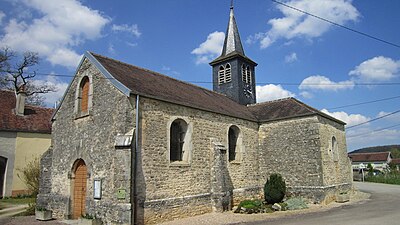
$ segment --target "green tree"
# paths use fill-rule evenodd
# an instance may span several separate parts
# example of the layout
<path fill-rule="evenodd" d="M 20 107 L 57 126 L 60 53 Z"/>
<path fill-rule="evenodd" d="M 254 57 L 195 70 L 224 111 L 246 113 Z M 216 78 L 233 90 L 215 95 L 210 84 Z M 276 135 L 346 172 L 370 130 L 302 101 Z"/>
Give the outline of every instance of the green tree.
<path fill-rule="evenodd" d="M 282 201 L 286 193 L 286 184 L 281 175 L 279 174 L 273 173 L 275 174 L 271 174 L 269 178 L 266 182 L 264 188 L 264 195 L 265 201 L 269 203 L 270 204 L 278 203 Z"/>

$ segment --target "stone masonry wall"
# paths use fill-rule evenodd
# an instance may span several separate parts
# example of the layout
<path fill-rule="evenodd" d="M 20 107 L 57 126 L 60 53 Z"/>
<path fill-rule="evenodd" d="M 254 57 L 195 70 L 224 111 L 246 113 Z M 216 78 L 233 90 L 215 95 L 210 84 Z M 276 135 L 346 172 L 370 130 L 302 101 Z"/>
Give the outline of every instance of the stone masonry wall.
<path fill-rule="evenodd" d="M 211 194 L 210 183 L 212 153 L 211 138 L 227 146 L 228 130 L 231 125 L 235 125 L 239 128 L 242 135 L 242 161 L 233 163 L 227 163 L 232 189 L 245 188 L 257 186 L 259 182 L 258 169 L 258 142 L 257 123 L 252 122 L 203 111 L 142 97 L 140 108 L 142 117 L 141 122 L 142 135 L 141 142 L 143 176 L 145 181 L 145 188 L 141 191 L 146 193 L 144 201 L 145 211 L 145 221 L 150 221 L 150 217 L 159 217 L 158 221 L 169 220 L 178 217 L 188 216 L 194 213 L 203 213 L 211 210 L 211 204 L 210 197 L 203 197 Z M 189 163 L 170 163 L 168 140 L 171 122 L 179 118 L 185 120 L 191 129 L 192 140 L 191 155 Z M 157 201 L 167 205 L 171 204 L 175 206 L 163 211 L 174 210 L 172 214 L 164 213 L 154 205 Z M 194 207 L 187 211 L 184 207 Z"/>
<path fill-rule="evenodd" d="M 261 185 L 264 185 L 270 174 L 275 173 L 280 173 L 285 180 L 288 186 L 321 186 L 323 182 L 322 172 L 322 165 L 320 151 L 320 142 L 318 121 L 316 117 L 301 118 L 265 123 L 260 126 L 259 136 L 260 146 L 260 179 Z"/>
<path fill-rule="evenodd" d="M 341 125 L 335 122 L 319 116 L 320 125 L 321 147 L 321 153 L 323 165 L 324 183 L 325 186 L 333 185 L 338 186 L 346 184 L 352 184 L 351 170 L 351 163 L 349 159 L 347 154 L 347 150 L 346 139 L 344 129 L 344 125 Z M 335 137 L 337 144 L 337 149 L 332 150 L 332 137 Z"/>
<path fill-rule="evenodd" d="M 72 213 L 73 199 L 73 179 L 74 175 L 72 169 L 74 162 L 78 159 L 83 159 L 87 167 L 88 172 L 86 202 L 86 213 L 94 215 L 110 223 L 130 223 L 130 180 L 131 156 L 129 150 L 115 148 L 114 144 L 116 135 L 126 133 L 134 128 L 134 108 L 127 97 L 118 90 L 86 59 L 79 69 L 56 115 L 53 123 L 52 144 L 53 148 L 52 169 L 52 179 L 51 192 L 47 197 L 50 203 L 50 207 L 57 217 L 70 217 Z M 84 75 L 92 75 L 92 106 L 88 116 L 79 117 L 74 111 L 76 91 L 80 78 Z M 102 179 L 102 200 L 94 200 L 93 195 L 93 187 L 94 179 Z M 117 198 L 116 194 L 119 189 L 127 194 L 122 198 Z"/>

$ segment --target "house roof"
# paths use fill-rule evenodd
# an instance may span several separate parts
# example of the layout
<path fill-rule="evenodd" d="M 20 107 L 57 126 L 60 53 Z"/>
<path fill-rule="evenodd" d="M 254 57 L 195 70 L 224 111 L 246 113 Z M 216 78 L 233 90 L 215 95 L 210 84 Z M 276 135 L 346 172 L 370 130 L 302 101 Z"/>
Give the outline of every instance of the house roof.
<path fill-rule="evenodd" d="M 84 55 L 97 66 L 103 74 L 109 78 L 121 91 L 129 96 L 129 94 L 136 94 L 147 97 L 190 107 L 257 122 L 264 122 L 276 120 L 315 115 L 318 114 L 339 123 L 344 124 L 343 122 L 321 112 L 293 98 L 289 98 L 246 106 L 236 102 L 224 95 L 192 84 L 177 80 L 159 73 L 121 62 L 95 53 L 88 52 Z"/>
<path fill-rule="evenodd" d="M 392 161 L 391 162 L 397 165 L 399 165 L 400 163 L 400 158 L 395 158 L 397 159 L 392 159 Z"/>
<path fill-rule="evenodd" d="M 24 115 L 20 116 L 15 114 L 16 98 L 14 91 L 0 90 L 0 131 L 10 131 L 23 132 L 46 133 L 51 133 L 51 122 L 50 120 L 54 109 L 35 106 L 27 105 L 25 106 Z"/>
<path fill-rule="evenodd" d="M 391 152 L 381 152 L 377 153 L 357 153 L 349 154 L 348 156 L 351 158 L 352 162 L 385 162 L 388 160 L 390 153 Z"/>

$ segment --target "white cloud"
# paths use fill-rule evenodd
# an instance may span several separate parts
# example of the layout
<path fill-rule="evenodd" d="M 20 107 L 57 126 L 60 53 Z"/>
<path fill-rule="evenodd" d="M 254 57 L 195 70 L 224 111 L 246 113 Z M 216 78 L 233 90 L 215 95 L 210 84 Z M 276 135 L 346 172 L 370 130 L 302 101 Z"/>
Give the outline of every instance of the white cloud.
<path fill-rule="evenodd" d="M 71 67 L 76 67 L 80 59 L 80 54 L 76 53 L 72 48 L 81 44 L 87 40 L 92 40 L 101 37 L 101 30 L 110 20 L 102 15 L 99 11 L 88 8 L 76 0 L 40 1 L 42 0 L 18 0 L 26 10 L 37 10 L 39 17 L 30 19 L 16 18 L 11 19 L 4 28 L 4 34 L 0 40 L 2 46 L 8 46 L 17 51 L 25 51 L 27 50 L 37 52 L 43 57 L 53 64 Z"/>
<path fill-rule="evenodd" d="M 196 64 L 208 63 L 220 54 L 221 54 L 224 40 L 225 36 L 226 35 L 222 32 L 215 31 L 215 32 L 209 34 L 206 41 L 200 44 L 199 47 L 196 48 L 190 53 L 196 55 Z"/>
<path fill-rule="evenodd" d="M 309 99 L 313 98 L 313 95 L 309 92 L 305 91 L 301 91 L 303 92 L 300 92 L 300 95 L 304 98 Z"/>
<path fill-rule="evenodd" d="M 393 60 L 393 59 L 381 56 L 378 56 L 371 59 L 367 60 L 363 62 L 359 65 L 355 67 L 355 69 L 349 72 L 349 75 L 354 76 L 364 81 L 387 81 L 392 79 L 399 75 L 400 69 L 400 60 L 398 61 Z"/>
<path fill-rule="evenodd" d="M 256 90 L 257 102 L 262 102 L 274 100 L 289 97 L 295 97 L 295 94 L 289 91 L 284 89 L 281 85 L 277 85 L 269 84 L 268 85 L 260 86 L 256 86 Z"/>
<path fill-rule="evenodd" d="M 363 147 L 377 146 L 384 145 L 397 144 L 400 136 L 400 130 L 396 129 L 389 129 L 381 130 L 378 128 L 373 128 L 369 127 L 367 128 L 363 128 L 351 130 L 346 132 L 347 145 L 349 150 L 352 150 Z"/>
<path fill-rule="evenodd" d="M 0 11 L 0 25 L 2 25 L 3 18 L 6 16 L 4 12 Z"/>
<path fill-rule="evenodd" d="M 302 37 L 310 39 L 313 38 L 318 37 L 327 32 L 332 25 L 326 22 L 289 8 L 279 4 L 276 4 L 277 8 L 281 11 L 284 17 L 269 19 L 268 24 L 272 26 L 270 30 L 264 33 L 259 33 L 249 37 L 247 42 L 254 42 L 259 41 L 261 48 L 266 48 L 280 38 L 284 38 L 288 40 L 298 37 Z M 356 21 L 360 15 L 357 9 L 352 4 L 352 0 L 331 0 L 327 1 L 315 0 L 293 0 L 289 1 L 285 1 L 286 4 L 324 18 L 342 25 L 350 21 Z"/>
<path fill-rule="evenodd" d="M 119 25 L 113 24 L 112 29 L 113 31 L 120 32 L 126 32 L 130 33 L 136 37 L 138 37 L 137 38 L 141 36 L 141 32 L 140 32 L 137 24 L 133 24 L 131 25 L 125 24 Z"/>
<path fill-rule="evenodd" d="M 52 92 L 45 94 L 43 94 L 44 99 L 45 97 L 45 102 L 46 106 L 51 107 L 53 107 L 56 102 L 60 100 L 63 96 L 68 86 L 68 83 L 63 82 L 57 79 L 53 76 L 49 75 L 43 80 L 33 80 L 32 82 L 35 84 L 39 85 L 48 84 L 48 85 L 56 87 L 56 92 Z"/>
<path fill-rule="evenodd" d="M 163 65 L 161 69 L 168 75 L 173 76 L 171 77 L 176 77 L 180 75 L 180 73 L 179 72 L 174 70 L 167 66 Z"/>
<path fill-rule="evenodd" d="M 335 112 L 330 112 L 326 109 L 322 109 L 321 111 L 335 118 L 345 122 L 347 125 L 345 126 L 350 126 L 365 122 L 371 119 L 361 114 L 349 114 L 343 111 Z"/>
<path fill-rule="evenodd" d="M 288 63 L 292 63 L 298 60 L 297 55 L 294 51 L 293 53 L 289 54 L 290 55 L 285 56 L 285 62 Z"/>
<path fill-rule="evenodd" d="M 395 114 L 390 115 L 386 117 L 384 117 L 384 119 L 392 122 L 400 122 L 400 115 L 399 113 L 395 113 Z M 386 112 L 383 111 L 379 112 L 377 117 L 380 117 L 385 116 L 391 113 L 392 112 Z"/>
<path fill-rule="evenodd" d="M 311 76 L 304 79 L 299 86 L 300 91 L 301 90 L 318 90 L 331 91 L 335 91 L 349 89 L 353 89 L 354 85 L 354 82 L 349 80 L 350 81 L 346 81 L 336 82 L 332 81 L 328 78 L 324 76 L 318 75 L 314 75 L 316 76 Z"/>

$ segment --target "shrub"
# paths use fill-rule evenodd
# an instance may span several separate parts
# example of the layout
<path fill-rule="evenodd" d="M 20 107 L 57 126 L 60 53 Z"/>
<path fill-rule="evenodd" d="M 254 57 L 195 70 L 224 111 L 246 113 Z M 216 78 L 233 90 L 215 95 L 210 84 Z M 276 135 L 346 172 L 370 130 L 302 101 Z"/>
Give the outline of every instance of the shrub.
<path fill-rule="evenodd" d="M 38 157 L 35 157 L 33 160 L 26 164 L 27 165 L 23 168 L 18 170 L 20 173 L 17 174 L 20 179 L 25 183 L 27 187 L 29 192 L 35 197 L 37 196 L 39 189 L 40 166 L 40 161 Z"/>
<path fill-rule="evenodd" d="M 285 201 L 286 205 L 286 209 L 288 210 L 292 210 L 305 209 L 309 207 L 307 205 L 303 198 L 291 198 Z"/>
<path fill-rule="evenodd" d="M 271 174 L 264 187 L 264 195 L 265 201 L 269 203 L 270 204 L 278 203 L 282 201 L 285 195 L 286 191 L 286 186 L 285 182 L 280 174 Z"/>

